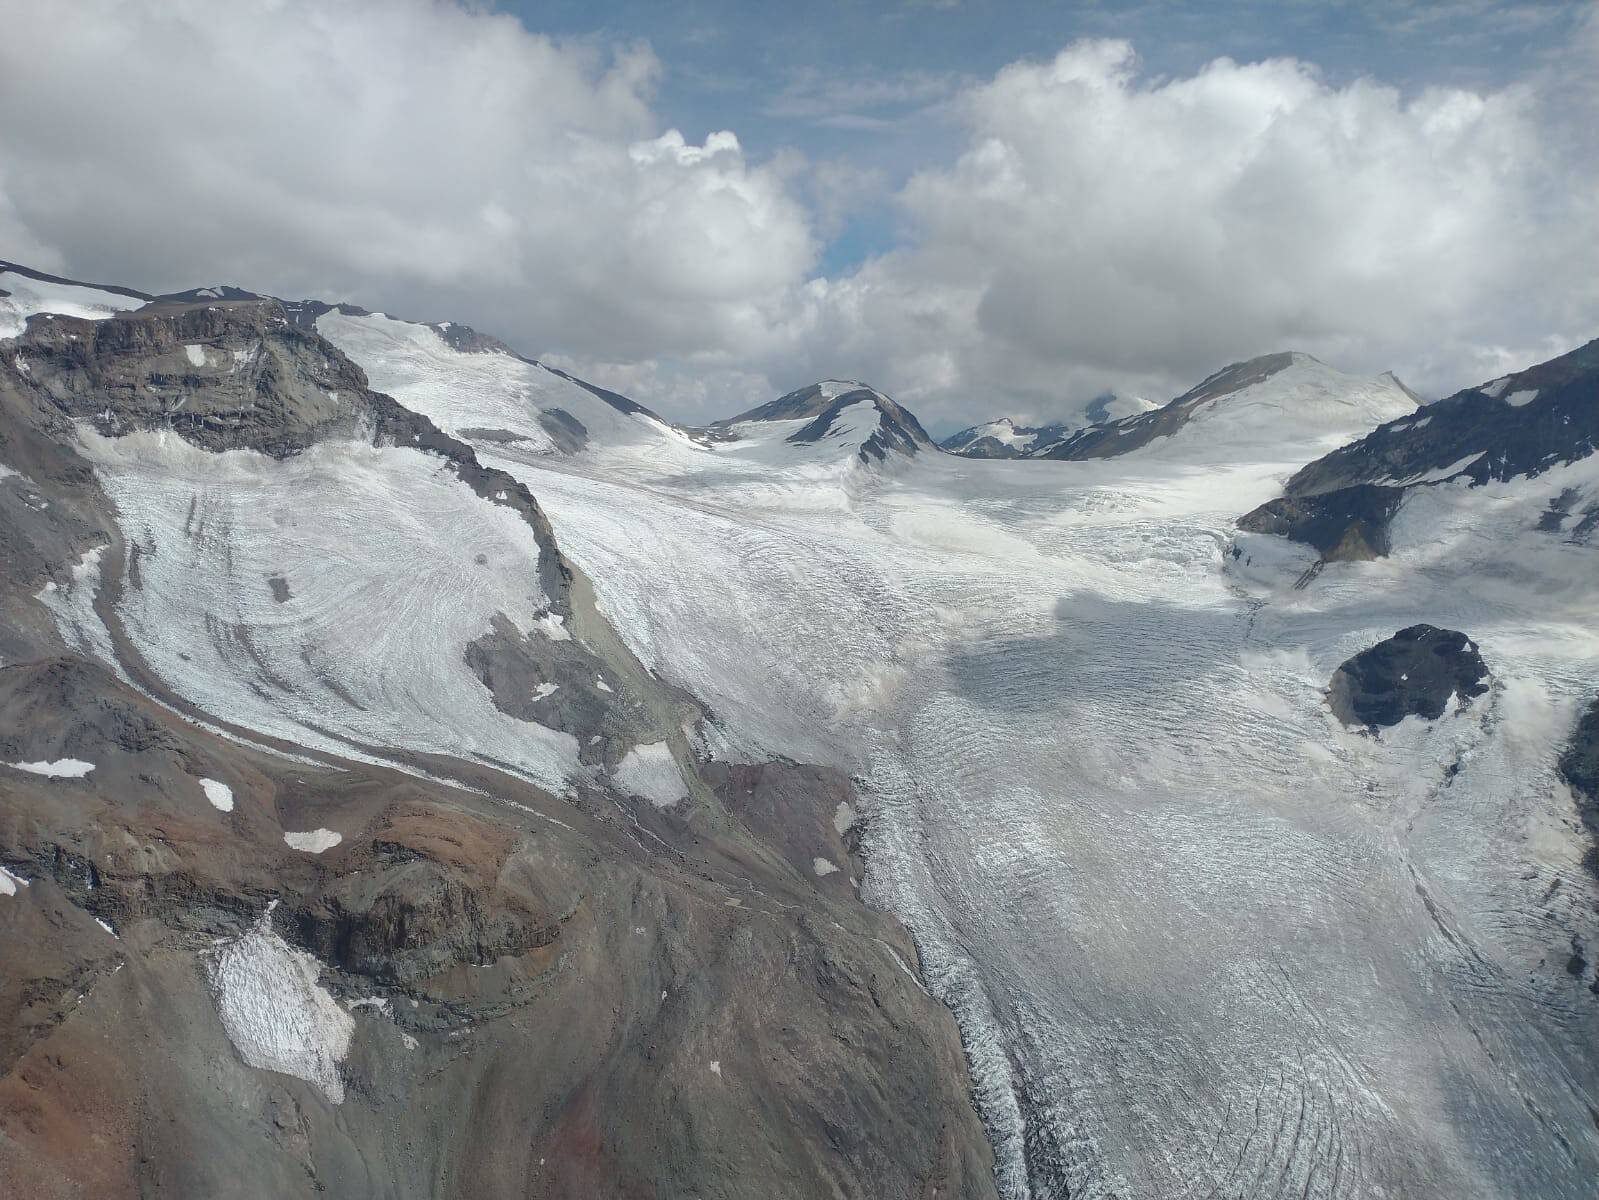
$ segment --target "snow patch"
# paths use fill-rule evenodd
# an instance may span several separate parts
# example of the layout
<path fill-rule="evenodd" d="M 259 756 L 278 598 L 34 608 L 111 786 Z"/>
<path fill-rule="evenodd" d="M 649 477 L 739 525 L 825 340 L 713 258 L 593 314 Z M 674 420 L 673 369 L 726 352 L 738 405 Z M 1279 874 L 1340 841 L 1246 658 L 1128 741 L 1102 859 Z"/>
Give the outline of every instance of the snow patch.
<path fill-rule="evenodd" d="M 559 690 L 559 685 L 547 682 L 539 684 L 534 690 L 532 694 L 532 698 L 534 702 L 541 701 Z"/>
<path fill-rule="evenodd" d="M 1533 402 L 1537 397 L 1539 393 L 1538 389 L 1515 391 L 1504 397 L 1504 403 L 1512 407 L 1523 407 Z"/>
<path fill-rule="evenodd" d="M 292 848 L 317 855 L 341 843 L 343 837 L 340 833 L 324 828 L 319 828 L 311 831 L 297 832 L 285 831 L 283 835 L 284 842 Z"/>
<path fill-rule="evenodd" d="M 230 787 L 226 784 L 219 781 L 207 778 L 202 778 L 198 781 L 208 801 L 218 810 L 224 812 L 232 812 L 234 805 L 233 795 Z"/>
<path fill-rule="evenodd" d="M 15 896 L 18 887 L 29 887 L 31 882 L 0 866 L 0 895 Z"/>
<path fill-rule="evenodd" d="M 689 793 L 667 742 L 635 745 L 612 773 L 613 782 L 630 794 L 647 800 L 657 808 L 668 808 L 686 798 Z"/>
<path fill-rule="evenodd" d="M 544 636 L 550 640 L 559 642 L 571 640 L 571 634 L 565 627 L 563 618 L 560 614 L 552 613 L 544 613 L 535 620 L 534 625 Z"/>
<path fill-rule="evenodd" d="M 847 801 L 840 801 L 837 806 L 833 818 L 833 824 L 836 831 L 841 838 L 854 825 L 857 819 L 857 815 L 853 807 Z"/>
<path fill-rule="evenodd" d="M 206 363 L 206 352 L 203 346 L 196 344 L 187 344 L 184 348 L 189 363 L 196 367 L 203 367 Z"/>
<path fill-rule="evenodd" d="M 354 1021 L 318 983 L 322 965 L 313 957 L 288 945 L 271 929 L 270 916 L 276 900 L 247 934 L 222 948 L 207 966 L 223 1028 L 243 1060 L 253 1068 L 282 1072 L 318 1086 L 333 1105 L 343 1103 L 344 1087 L 337 1065 L 346 1057 L 354 1030 Z"/>
<path fill-rule="evenodd" d="M 840 868 L 829 860 L 822 857 L 815 857 L 813 861 L 813 869 L 816 877 L 823 877 L 838 872 Z"/>
<path fill-rule="evenodd" d="M 95 769 L 95 764 L 69 757 L 52 761 L 19 762 L 7 764 L 15 769 L 52 778 L 83 778 Z"/>
<path fill-rule="evenodd" d="M 14 272 L 0 270 L 0 288 L 11 294 L 0 298 L 0 341 L 19 336 L 24 332 L 27 318 L 37 314 L 52 314 L 99 321 L 118 312 L 140 308 L 144 301 L 91 287 L 39 280 Z"/>

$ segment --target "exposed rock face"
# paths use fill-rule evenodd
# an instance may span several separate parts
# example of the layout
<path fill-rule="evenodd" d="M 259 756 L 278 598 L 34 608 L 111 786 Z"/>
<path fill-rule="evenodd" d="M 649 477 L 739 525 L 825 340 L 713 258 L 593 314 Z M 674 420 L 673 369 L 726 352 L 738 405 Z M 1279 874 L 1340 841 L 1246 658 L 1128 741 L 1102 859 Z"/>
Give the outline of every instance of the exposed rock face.
<path fill-rule="evenodd" d="M 1599 697 L 1596 697 L 1583 713 L 1559 761 L 1559 770 L 1576 795 L 1579 813 L 1594 842 L 1584 857 L 1585 864 L 1594 874 L 1599 875 Z"/>
<path fill-rule="evenodd" d="M 1599 343 L 1598 339 L 1548 362 L 1464 391 L 1381 426 L 1368 435 L 1305 466 L 1287 481 L 1285 495 L 1247 514 L 1238 524 L 1249 531 L 1276 533 L 1314 546 L 1329 560 L 1386 555 L 1388 548 L 1387 525 L 1409 490 L 1462 478 L 1473 486 L 1537 475 L 1591 455 L 1599 443 Z M 1599 497 L 1571 495 L 1557 501 L 1544 530 L 1584 541 L 1599 522 Z"/>
<path fill-rule="evenodd" d="M 1403 498 L 1403 489 L 1366 484 L 1322 495 L 1288 496 L 1272 500 L 1239 519 L 1239 529 L 1281 536 L 1313 546 L 1326 561 L 1359 561 L 1384 557 L 1390 552 L 1389 523 Z"/>
<path fill-rule="evenodd" d="M 1464 633 L 1416 624 L 1345 661 L 1332 676 L 1327 697 L 1334 712 L 1345 724 L 1372 727 L 1393 726 L 1411 714 L 1433 720 L 1442 717 L 1452 698 L 1466 704 L 1488 690 L 1488 670 L 1476 646 Z"/>

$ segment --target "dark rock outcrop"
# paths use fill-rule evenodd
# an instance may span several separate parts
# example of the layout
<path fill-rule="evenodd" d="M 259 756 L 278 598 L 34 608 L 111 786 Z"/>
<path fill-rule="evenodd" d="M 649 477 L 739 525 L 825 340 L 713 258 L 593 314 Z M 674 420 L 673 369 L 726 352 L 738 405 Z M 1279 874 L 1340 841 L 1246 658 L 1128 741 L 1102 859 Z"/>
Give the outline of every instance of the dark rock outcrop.
<path fill-rule="evenodd" d="M 1373 485 L 1360 485 L 1324 495 L 1286 496 L 1271 500 L 1238 520 L 1239 529 L 1281 536 L 1313 546 L 1326 561 L 1356 561 L 1385 557 L 1390 550 L 1388 526 L 1404 495 L 1403 489 Z"/>
<path fill-rule="evenodd" d="M 1286 482 L 1285 494 L 1239 519 L 1244 530 L 1276 533 L 1313 546 L 1329 561 L 1387 554 L 1387 526 L 1409 489 L 1461 478 L 1474 486 L 1536 475 L 1590 456 L 1599 444 L 1599 339 L 1559 357 L 1480 386 L 1464 390 L 1402 418 L 1385 423 L 1366 436 L 1303 467 Z M 1583 541 L 1599 523 L 1599 497 L 1568 496 L 1541 527 Z"/>
<path fill-rule="evenodd" d="M 1579 815 L 1593 842 L 1584 857 L 1584 863 L 1595 875 L 1599 875 L 1599 697 L 1595 697 L 1581 716 L 1558 762 L 1559 771 L 1575 794 Z"/>
<path fill-rule="evenodd" d="M 1452 697 L 1465 704 L 1488 691 L 1488 670 L 1475 644 L 1463 633 L 1423 624 L 1406 628 L 1344 662 L 1333 675 L 1328 690 L 1329 705 L 1344 724 L 1371 728 L 1393 726 L 1411 714 L 1434 720 L 1443 715 Z"/>

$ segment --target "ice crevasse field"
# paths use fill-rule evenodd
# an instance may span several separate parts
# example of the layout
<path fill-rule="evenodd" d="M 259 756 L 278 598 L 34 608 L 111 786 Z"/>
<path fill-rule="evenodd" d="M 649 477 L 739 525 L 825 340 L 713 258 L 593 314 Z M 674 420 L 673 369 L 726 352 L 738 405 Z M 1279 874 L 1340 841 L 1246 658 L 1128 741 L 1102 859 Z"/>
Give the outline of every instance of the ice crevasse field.
<path fill-rule="evenodd" d="M 386 390 L 525 483 L 550 517 L 560 547 L 592 580 L 602 609 L 644 663 L 710 706 L 709 752 L 733 758 L 778 755 L 841 766 L 864 780 L 867 898 L 899 913 L 915 932 L 929 986 L 957 1012 L 1007 1196 L 1586 1196 L 1594 1178 L 1591 1102 L 1592 1011 L 1571 1003 L 1557 965 L 1581 869 L 1553 759 L 1599 662 L 1591 552 L 1529 531 L 1549 497 L 1597 474 L 1593 459 L 1534 478 L 1470 489 L 1463 480 L 1415 489 L 1394 522 L 1391 558 L 1331 565 L 1297 589 L 1314 552 L 1234 526 L 1300 466 L 1415 406 L 1392 380 L 1356 380 L 1306 358 L 1127 457 L 1090 462 L 988 462 L 927 453 L 868 463 L 855 453 L 877 419 L 868 404 L 816 443 L 791 443 L 794 422 L 771 421 L 708 444 L 649 417 L 616 412 L 564 377 L 508 355 L 459 355 L 427 326 L 330 312 L 318 327 Z M 1377 737 L 1344 728 L 1326 706 L 1327 679 L 1347 657 L 1418 621 L 1466 631 L 1494 675 L 1489 694 L 1430 723 L 1413 717 Z M 533 407 L 561 406 L 598 431 L 581 455 L 554 454 Z"/>

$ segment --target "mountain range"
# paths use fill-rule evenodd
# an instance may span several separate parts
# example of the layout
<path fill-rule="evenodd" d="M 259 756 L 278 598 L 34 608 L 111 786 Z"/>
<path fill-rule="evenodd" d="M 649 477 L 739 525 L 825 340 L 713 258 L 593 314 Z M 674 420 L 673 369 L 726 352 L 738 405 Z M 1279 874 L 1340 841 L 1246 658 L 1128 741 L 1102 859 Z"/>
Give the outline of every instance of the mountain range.
<path fill-rule="evenodd" d="M 1586 1197 L 1599 1166 L 1599 784 L 1599 559 L 1599 342 L 1427 405 L 1391 375 L 1363 379 L 1290 351 L 1228 365 L 1163 406 L 1107 398 L 1077 426 L 976 425 L 937 446 L 910 410 L 861 381 L 823 380 L 697 429 L 460 326 L 213 285 L 161 297 L 0 264 L 0 1115 L 0 1181 L 24 1196 L 1001 1196 Z"/>

